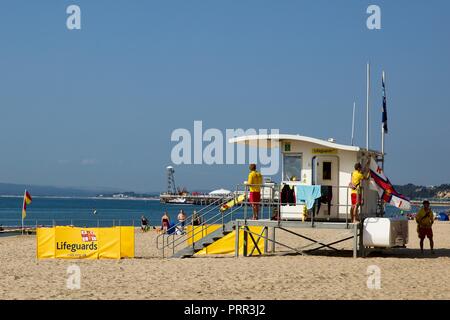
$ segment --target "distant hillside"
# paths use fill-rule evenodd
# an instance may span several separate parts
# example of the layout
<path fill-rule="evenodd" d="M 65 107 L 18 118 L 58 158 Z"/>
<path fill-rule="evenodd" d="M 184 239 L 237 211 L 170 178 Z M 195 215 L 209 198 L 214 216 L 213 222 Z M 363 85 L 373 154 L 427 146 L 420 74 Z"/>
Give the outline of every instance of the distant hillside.
<path fill-rule="evenodd" d="M 73 188 L 65 187 L 43 186 L 18 184 L 4 183 L 0 183 L 0 195 L 17 196 L 22 196 L 25 189 L 26 189 L 30 192 L 32 196 L 49 196 L 72 197 L 93 197 L 101 195 L 104 197 L 122 194 L 128 197 L 153 197 L 158 196 L 158 193 L 145 193 L 123 192 L 110 188 Z M 411 199 L 415 200 L 426 199 L 446 200 L 450 201 L 450 184 L 445 184 L 438 186 L 419 186 L 412 184 L 405 185 L 396 185 L 394 186 L 397 191 Z"/>
<path fill-rule="evenodd" d="M 450 200 L 450 184 L 445 184 L 438 186 L 417 186 L 413 184 L 408 184 L 406 185 L 398 185 L 394 186 L 397 191 L 413 200 L 428 199 L 433 200 L 431 199 L 444 200 Z"/>
<path fill-rule="evenodd" d="M 90 197 L 95 196 L 100 193 L 107 193 L 116 192 L 116 190 L 111 189 L 107 188 L 103 189 L 98 189 L 92 188 L 92 190 L 82 188 L 78 188 L 58 187 L 48 186 L 26 185 L 22 184 L 0 183 L 0 195 L 17 196 L 23 195 L 25 188 L 29 191 L 32 196 L 50 196 L 73 197 Z"/>

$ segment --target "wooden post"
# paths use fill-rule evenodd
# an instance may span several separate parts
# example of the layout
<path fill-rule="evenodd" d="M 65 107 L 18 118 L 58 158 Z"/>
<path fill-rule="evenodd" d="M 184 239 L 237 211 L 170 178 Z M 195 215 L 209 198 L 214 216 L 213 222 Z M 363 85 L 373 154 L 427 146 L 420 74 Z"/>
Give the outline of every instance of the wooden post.
<path fill-rule="evenodd" d="M 268 235 L 269 231 L 268 233 L 269 228 L 268 227 L 264 227 L 264 233 L 263 233 L 265 237 L 264 240 L 264 253 L 265 255 L 268 251 L 268 239 L 269 233 Z"/>
<path fill-rule="evenodd" d="M 271 233 L 272 239 L 272 243 L 271 252 L 274 253 L 275 253 L 275 245 L 276 247 L 275 240 L 275 236 L 276 238 L 275 232 L 276 228 L 274 227 L 272 227 L 272 235 Z"/>
<path fill-rule="evenodd" d="M 239 225 L 239 221 L 236 221 L 235 232 L 235 257 L 237 258 L 239 255 L 239 230 L 240 226 Z"/>
<path fill-rule="evenodd" d="M 247 229 L 247 225 L 244 225 L 243 232 L 243 256 L 246 257 L 247 257 L 248 236 Z"/>
<path fill-rule="evenodd" d="M 364 220 L 362 220 L 359 225 L 359 256 L 361 257 L 365 257 L 365 254 L 363 238 L 364 224 Z"/>

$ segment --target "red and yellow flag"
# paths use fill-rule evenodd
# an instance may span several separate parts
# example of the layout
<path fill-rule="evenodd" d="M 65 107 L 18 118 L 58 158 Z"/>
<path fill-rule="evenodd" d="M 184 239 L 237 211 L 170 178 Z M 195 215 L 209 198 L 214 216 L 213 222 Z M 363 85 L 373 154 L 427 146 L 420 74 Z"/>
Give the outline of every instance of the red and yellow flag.
<path fill-rule="evenodd" d="M 32 200 L 32 198 L 28 191 L 25 191 L 24 196 L 23 206 L 22 213 L 22 219 L 25 219 L 26 215 L 26 213 L 27 205 L 31 204 Z"/>

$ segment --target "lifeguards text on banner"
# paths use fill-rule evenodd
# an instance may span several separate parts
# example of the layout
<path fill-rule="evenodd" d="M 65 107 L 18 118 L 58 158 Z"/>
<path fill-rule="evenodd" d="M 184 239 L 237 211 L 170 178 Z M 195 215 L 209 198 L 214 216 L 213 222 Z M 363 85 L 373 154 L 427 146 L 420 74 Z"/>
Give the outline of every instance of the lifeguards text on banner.
<path fill-rule="evenodd" d="M 42 259 L 54 258 L 71 259 L 109 259 L 134 258 L 134 227 L 90 228 L 80 228 L 60 226 L 51 228 L 37 228 L 37 258 Z"/>

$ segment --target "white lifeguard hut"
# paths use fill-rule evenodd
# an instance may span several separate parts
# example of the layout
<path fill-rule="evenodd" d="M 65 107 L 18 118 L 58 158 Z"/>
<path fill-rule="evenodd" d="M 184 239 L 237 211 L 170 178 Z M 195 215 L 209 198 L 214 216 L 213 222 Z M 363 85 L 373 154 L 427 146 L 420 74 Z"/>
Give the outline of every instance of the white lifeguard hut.
<path fill-rule="evenodd" d="M 249 184 L 244 184 L 245 192 L 235 191 L 233 199 L 223 199 L 213 207 L 207 206 L 202 213 L 205 217 L 220 207 L 220 213 L 209 218 L 208 223 L 220 223 L 219 228 L 196 242 L 194 231 L 191 236 L 190 246 L 173 253 L 173 257 L 188 257 L 219 240 L 234 232 L 234 255 L 252 256 L 256 248 L 259 254 L 274 253 L 277 245 L 301 254 L 307 254 L 323 248 L 338 251 L 335 245 L 351 239 L 353 243 L 353 257 L 365 256 L 366 249 L 377 248 L 405 247 L 408 241 L 408 220 L 383 217 L 384 206 L 377 192 L 369 188 L 369 180 L 364 180 L 359 188 L 362 204 L 359 214 L 360 220 L 355 223 L 351 223 L 351 190 L 349 186 L 356 162 L 366 167 L 371 159 L 384 163 L 384 135 L 387 129 L 385 86 L 385 75 L 383 71 L 383 120 L 381 146 L 382 152 L 369 149 L 369 122 L 370 65 L 367 65 L 366 136 L 366 148 L 350 145 L 339 144 L 333 139 L 323 140 L 299 135 L 285 134 L 270 134 L 248 135 L 231 138 L 229 143 L 246 145 L 250 147 L 265 148 L 279 148 L 281 161 L 281 181 L 277 183 L 262 183 L 261 188 L 261 203 L 248 202 Z M 346 234 L 338 235 L 340 238 L 330 242 L 316 239 L 292 230 L 294 229 L 318 228 L 344 230 Z M 314 205 L 310 219 L 305 219 L 305 204 L 292 197 L 292 190 L 299 190 L 303 198 L 309 189 L 314 189 Z M 277 240 L 276 234 L 281 231 L 312 242 L 300 248 L 290 246 Z M 250 219 L 247 213 L 249 205 L 254 209 L 261 206 L 261 217 Z M 161 246 L 164 255 L 164 248 L 171 248 L 174 252 L 176 245 L 175 241 Z M 283 203 L 283 189 L 287 185 L 287 191 L 289 203 Z M 354 103 L 352 123 L 352 145 L 354 134 L 355 105 Z M 244 211 L 243 218 L 235 218 L 240 208 Z M 266 205 L 270 211 L 267 218 L 262 211 Z M 259 250 L 259 242 L 262 238 L 264 242 L 263 250 Z M 262 232 L 252 231 L 252 227 L 262 227 Z M 322 196 L 326 194 L 326 206 Z M 253 244 L 253 249 L 249 247 L 250 240 Z M 272 214 L 271 210 L 276 210 L 276 215 Z M 320 193 L 316 192 L 320 185 Z M 308 199 L 309 206 L 313 203 Z M 267 249 L 270 241 L 271 248 Z"/>
<path fill-rule="evenodd" d="M 359 190 L 362 201 L 358 222 L 352 224 L 351 213 L 351 189 L 349 185 L 356 162 L 366 167 L 372 158 L 378 162 L 384 161 L 382 153 L 377 151 L 354 146 L 339 144 L 333 139 L 323 140 L 299 135 L 283 134 L 261 134 L 241 136 L 230 139 L 228 143 L 241 144 L 251 147 L 279 149 L 281 162 L 281 181 L 264 182 L 261 186 L 261 197 L 259 217 L 255 220 L 250 217 L 249 212 L 254 204 L 249 201 L 249 184 L 239 185 L 236 192 L 229 194 L 198 211 L 199 215 L 206 217 L 205 226 L 196 232 L 192 231 L 188 237 L 188 246 L 176 252 L 175 247 L 182 246 L 183 237 L 164 244 L 163 240 L 157 240 L 163 253 L 165 248 L 172 250 L 172 257 L 190 257 L 213 245 L 215 254 L 232 252 L 235 257 L 269 253 L 273 255 L 279 246 L 301 254 L 309 254 L 317 250 L 326 249 L 336 252 L 342 251 L 335 245 L 352 240 L 353 257 L 364 256 L 369 250 L 383 248 L 404 247 L 408 241 L 408 221 L 389 218 L 383 218 L 383 205 L 376 191 L 369 188 L 369 180 L 364 180 Z M 320 189 L 319 198 L 315 198 L 312 209 L 305 208 L 306 204 L 298 198 L 289 203 L 284 203 L 282 193 L 285 186 L 290 190 Z M 276 235 L 281 232 L 296 236 L 311 243 L 300 247 L 295 247 L 279 241 Z M 319 229 L 334 229 L 335 239 L 322 240 L 303 232 L 310 228 Z M 327 203 L 323 203 L 322 194 L 326 194 Z M 234 248 L 230 248 L 230 241 L 234 237 Z"/>
<path fill-rule="evenodd" d="M 345 145 L 336 143 L 334 139 L 323 140 L 299 135 L 283 134 L 250 135 L 232 138 L 228 142 L 238 144 L 244 144 L 251 147 L 258 147 L 279 148 L 281 155 L 281 170 L 282 178 L 280 184 L 297 185 L 319 185 L 328 192 L 332 191 L 329 198 L 332 205 L 322 204 L 314 218 L 318 221 L 322 220 L 343 221 L 349 219 L 351 200 L 349 185 L 354 167 L 356 163 L 366 164 L 369 159 L 373 158 L 377 161 L 383 161 L 381 152 L 365 149 L 355 146 Z M 368 188 L 368 182 L 364 181 L 362 187 L 363 204 L 361 214 L 365 217 L 376 217 L 382 214 L 378 201 L 377 192 Z M 300 204 L 280 206 L 281 219 L 293 220 L 301 219 L 301 213 L 304 205 Z M 294 176 L 296 181 L 291 181 Z"/>

